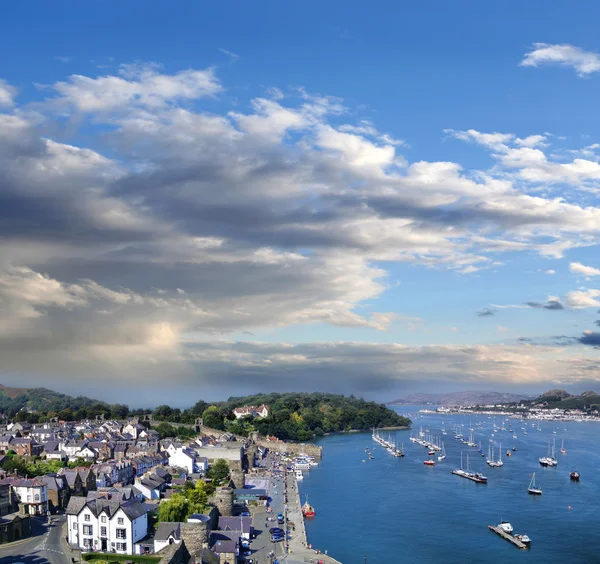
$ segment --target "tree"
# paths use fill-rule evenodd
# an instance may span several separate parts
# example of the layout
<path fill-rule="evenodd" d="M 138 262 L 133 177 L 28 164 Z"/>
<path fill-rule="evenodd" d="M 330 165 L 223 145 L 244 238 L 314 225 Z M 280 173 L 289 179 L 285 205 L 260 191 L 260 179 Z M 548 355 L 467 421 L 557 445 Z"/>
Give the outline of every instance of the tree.
<path fill-rule="evenodd" d="M 206 484 L 203 480 L 198 480 L 195 486 L 187 491 L 187 498 L 190 505 L 189 510 L 193 513 L 200 513 L 204 512 L 208 499 L 208 493 L 207 489 Z"/>
<path fill-rule="evenodd" d="M 202 415 L 204 425 L 210 428 L 221 430 L 225 430 L 225 428 L 222 415 L 219 412 L 219 408 L 213 405 L 205 410 Z"/>
<path fill-rule="evenodd" d="M 220 484 L 229 477 L 230 473 L 228 462 L 224 459 L 217 459 L 213 465 L 208 469 L 207 473 L 207 477 L 211 479 L 215 482 Z"/>
<path fill-rule="evenodd" d="M 158 510 L 158 517 L 160 522 L 184 522 L 190 513 L 190 503 L 183 494 L 175 493 L 168 501 L 160 503 Z"/>

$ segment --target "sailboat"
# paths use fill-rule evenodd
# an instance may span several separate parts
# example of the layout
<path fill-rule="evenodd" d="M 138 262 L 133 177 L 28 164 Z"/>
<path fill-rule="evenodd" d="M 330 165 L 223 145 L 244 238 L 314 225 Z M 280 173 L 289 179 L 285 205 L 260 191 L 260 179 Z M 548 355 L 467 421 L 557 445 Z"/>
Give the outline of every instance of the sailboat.
<path fill-rule="evenodd" d="M 528 493 L 532 495 L 542 495 L 542 489 L 538 487 L 536 487 L 535 480 L 535 473 L 533 473 L 532 476 L 528 489 Z"/>
<path fill-rule="evenodd" d="M 560 453 L 564 454 L 566 453 L 566 449 L 564 447 L 564 440 L 563 438 L 561 445 Z"/>
<path fill-rule="evenodd" d="M 440 455 L 438 457 L 438 461 L 444 461 L 446 458 L 446 453 L 444 444 L 442 441 L 441 451 Z"/>

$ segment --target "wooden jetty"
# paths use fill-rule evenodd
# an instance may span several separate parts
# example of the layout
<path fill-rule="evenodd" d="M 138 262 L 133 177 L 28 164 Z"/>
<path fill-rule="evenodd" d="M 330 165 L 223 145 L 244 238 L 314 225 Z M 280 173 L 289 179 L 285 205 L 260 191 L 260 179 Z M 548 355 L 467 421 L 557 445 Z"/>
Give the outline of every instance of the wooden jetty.
<path fill-rule="evenodd" d="M 488 528 L 506 540 L 507 540 L 520 549 L 527 549 L 528 545 L 522 542 L 518 539 L 504 531 L 499 527 L 489 525 Z"/>

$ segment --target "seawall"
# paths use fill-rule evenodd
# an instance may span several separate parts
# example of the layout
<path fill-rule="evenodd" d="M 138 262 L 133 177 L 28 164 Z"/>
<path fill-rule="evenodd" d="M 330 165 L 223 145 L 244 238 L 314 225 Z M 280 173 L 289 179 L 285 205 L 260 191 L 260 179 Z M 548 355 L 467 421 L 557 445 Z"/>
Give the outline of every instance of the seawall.
<path fill-rule="evenodd" d="M 257 443 L 261 446 L 275 452 L 288 452 L 295 456 L 302 453 L 318 458 L 322 458 L 322 447 L 311 443 L 292 443 L 281 441 L 268 441 L 265 439 L 260 439 Z"/>

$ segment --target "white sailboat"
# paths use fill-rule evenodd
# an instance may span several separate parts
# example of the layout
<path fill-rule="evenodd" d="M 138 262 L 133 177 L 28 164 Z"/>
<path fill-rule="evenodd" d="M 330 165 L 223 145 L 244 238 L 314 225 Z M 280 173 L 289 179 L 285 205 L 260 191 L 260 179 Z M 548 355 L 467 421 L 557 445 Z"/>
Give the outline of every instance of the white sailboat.
<path fill-rule="evenodd" d="M 444 443 L 443 441 L 441 444 L 441 452 L 439 456 L 438 457 L 438 461 L 444 461 L 446 458 L 446 453 Z"/>
<path fill-rule="evenodd" d="M 542 489 L 538 487 L 536 487 L 535 480 L 535 473 L 533 473 L 532 476 L 528 489 L 528 493 L 532 495 L 542 495 Z"/>

